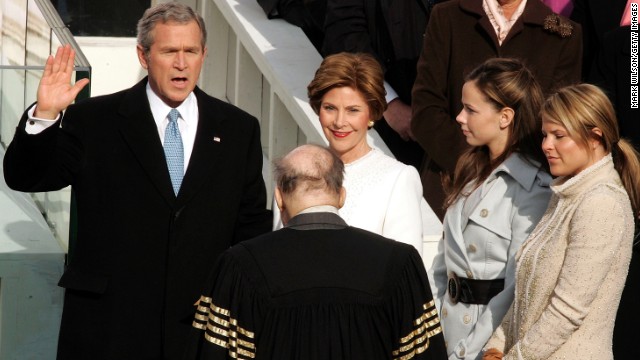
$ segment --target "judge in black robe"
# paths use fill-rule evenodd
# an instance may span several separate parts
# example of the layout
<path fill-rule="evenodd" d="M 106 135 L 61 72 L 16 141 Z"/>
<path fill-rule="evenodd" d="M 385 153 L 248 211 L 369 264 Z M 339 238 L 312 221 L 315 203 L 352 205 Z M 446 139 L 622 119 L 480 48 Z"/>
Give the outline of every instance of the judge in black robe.
<path fill-rule="evenodd" d="M 413 246 L 394 241 L 366 231 L 348 226 L 336 213 L 344 198 L 344 189 L 340 185 L 335 193 L 321 183 L 336 176 L 324 176 L 325 169 L 336 163 L 342 164 L 338 158 L 321 147 L 306 144 L 289 154 L 281 163 L 292 167 L 284 171 L 294 176 L 277 176 L 276 200 L 284 215 L 285 228 L 236 245 L 224 253 L 218 262 L 209 283 L 211 288 L 198 302 L 194 327 L 199 329 L 199 359 L 257 358 L 265 359 L 446 359 L 446 352 L 439 320 L 422 260 Z M 319 189 L 332 196 L 316 201 L 319 197 L 311 193 Z M 292 191 L 288 178 L 298 182 Z M 312 186 L 299 179 L 314 179 Z"/>

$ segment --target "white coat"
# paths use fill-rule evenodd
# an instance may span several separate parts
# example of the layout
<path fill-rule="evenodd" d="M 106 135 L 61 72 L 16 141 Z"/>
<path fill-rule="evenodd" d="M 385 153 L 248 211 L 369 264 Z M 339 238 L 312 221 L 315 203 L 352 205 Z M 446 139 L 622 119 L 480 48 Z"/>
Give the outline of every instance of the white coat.
<path fill-rule="evenodd" d="M 415 247 L 423 258 L 425 268 L 429 269 L 436 254 L 437 243 L 442 233 L 442 224 L 423 198 L 422 187 L 418 173 L 414 167 L 406 165 L 386 155 L 374 147 L 369 153 L 351 163 L 345 165 L 345 176 L 343 185 L 346 190 L 346 201 L 339 214 L 348 224 Z M 274 205 L 274 230 L 282 228 L 281 216 L 278 207 Z"/>
<path fill-rule="evenodd" d="M 467 223 L 463 223 L 462 211 L 466 197 L 461 197 L 447 210 L 444 221 L 444 233 L 438 247 L 439 251 L 430 270 L 432 291 L 439 307 L 441 320 L 446 342 L 449 359 L 480 359 L 482 348 L 500 323 L 513 300 L 514 293 L 515 255 L 521 245 L 537 224 L 547 207 L 551 192 L 549 187 L 551 176 L 526 160 L 520 154 L 514 153 L 495 169 L 478 189 L 481 198 L 470 214 Z M 504 290 L 491 299 L 488 305 L 452 303 L 446 291 L 448 275 L 453 272 L 462 277 L 477 279 L 505 279 Z"/>

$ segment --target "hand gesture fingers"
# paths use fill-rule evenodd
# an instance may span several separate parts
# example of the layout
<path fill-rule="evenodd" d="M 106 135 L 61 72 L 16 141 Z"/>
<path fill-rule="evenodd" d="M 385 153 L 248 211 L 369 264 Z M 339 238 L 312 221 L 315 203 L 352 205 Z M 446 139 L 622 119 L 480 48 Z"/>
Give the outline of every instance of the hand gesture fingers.
<path fill-rule="evenodd" d="M 72 103 L 77 95 L 88 83 L 89 79 L 82 79 L 71 86 L 71 78 L 73 73 L 75 56 L 75 52 L 70 45 L 65 45 L 57 49 L 55 56 L 49 56 L 46 62 L 44 72 L 38 87 L 37 98 L 37 105 L 34 116 L 47 119 L 54 119 L 58 114 Z"/>

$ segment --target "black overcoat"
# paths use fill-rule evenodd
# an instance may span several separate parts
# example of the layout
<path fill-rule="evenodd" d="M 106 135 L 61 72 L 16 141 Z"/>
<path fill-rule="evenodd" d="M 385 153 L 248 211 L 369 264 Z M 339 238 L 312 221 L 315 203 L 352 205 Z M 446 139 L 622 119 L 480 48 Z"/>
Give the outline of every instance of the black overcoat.
<path fill-rule="evenodd" d="M 245 112 L 195 89 L 199 112 L 199 121 L 192 155 L 178 197 L 174 195 L 161 143 L 145 91 L 147 78 L 131 88 L 111 95 L 89 99 L 68 108 L 60 126 L 54 125 L 36 136 L 25 133 L 26 112 L 22 118 L 4 159 L 5 180 L 12 189 L 31 192 L 56 190 L 71 184 L 77 199 L 78 229 L 77 242 L 60 283 L 66 290 L 58 353 L 58 359 L 175 359 L 181 354 L 194 312 L 193 304 L 197 299 L 210 269 L 220 253 L 236 242 L 270 230 L 270 217 L 266 207 L 266 193 L 262 173 L 262 156 L 258 121 Z"/>

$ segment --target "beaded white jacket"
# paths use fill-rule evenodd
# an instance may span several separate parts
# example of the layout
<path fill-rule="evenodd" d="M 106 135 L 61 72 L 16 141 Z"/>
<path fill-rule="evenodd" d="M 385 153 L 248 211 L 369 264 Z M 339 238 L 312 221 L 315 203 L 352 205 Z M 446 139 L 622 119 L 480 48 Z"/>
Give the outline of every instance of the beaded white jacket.
<path fill-rule="evenodd" d="M 625 281 L 631 256 L 634 226 L 633 214 L 628 196 L 613 165 L 612 157 L 608 155 L 572 178 L 557 178 L 552 185 L 553 194 L 548 208 L 540 222 L 517 254 L 515 299 L 503 321 L 484 348 L 496 348 L 505 353 L 504 359 L 613 359 L 612 348 L 612 335 L 616 313 Z"/>

